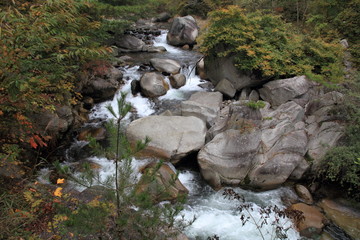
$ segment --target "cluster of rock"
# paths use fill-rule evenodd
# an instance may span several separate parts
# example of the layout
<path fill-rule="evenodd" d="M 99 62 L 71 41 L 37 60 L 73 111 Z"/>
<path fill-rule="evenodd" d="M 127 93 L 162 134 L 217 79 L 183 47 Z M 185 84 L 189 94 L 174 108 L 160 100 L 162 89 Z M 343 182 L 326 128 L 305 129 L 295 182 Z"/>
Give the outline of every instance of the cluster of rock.
<path fill-rule="evenodd" d="M 139 92 L 146 97 L 152 98 L 161 96 L 166 94 L 170 88 L 169 83 L 174 88 L 179 88 L 185 85 L 186 81 L 185 75 L 180 73 L 181 67 L 177 61 L 170 59 L 157 58 L 153 58 L 149 60 L 151 65 L 156 71 L 149 72 L 145 72 L 139 80 L 132 80 L 131 86 L 132 94 L 135 95 Z M 168 77 L 169 81 L 165 78 Z"/>
<path fill-rule="evenodd" d="M 138 28 L 126 31 L 123 36 L 115 39 L 111 42 L 108 43 L 114 46 L 116 50 L 115 55 L 118 55 L 122 53 L 145 52 L 154 53 L 161 52 L 165 52 L 166 48 L 159 46 L 153 46 L 152 40 L 157 36 L 161 34 L 161 31 L 158 30 L 154 22 L 159 22 L 168 21 L 170 14 L 164 13 L 160 14 L 158 18 L 154 19 L 152 23 L 146 22 L 145 20 L 139 21 L 138 25 L 145 24 L 145 26 L 138 26 Z M 178 17 L 174 18 L 171 24 L 167 37 L 168 44 L 175 46 L 181 46 L 188 45 L 191 49 L 196 43 L 196 39 L 198 35 L 198 27 L 195 19 L 191 16 L 187 16 L 183 17 Z"/>
<path fill-rule="evenodd" d="M 299 180 L 311 165 L 314 171 L 327 150 L 336 144 L 343 133 L 343 125 L 331 117 L 330 110 L 336 105 L 341 104 L 344 100 L 342 94 L 335 92 L 323 92 L 322 88 L 303 76 L 293 78 L 273 81 L 266 84 L 258 91 L 265 104 L 263 108 L 257 107 L 256 103 L 248 100 L 233 101 L 225 105 L 222 101 L 222 94 L 218 92 L 200 92 L 193 94 L 189 100 L 181 103 L 181 116 L 152 116 L 136 120 L 130 124 L 127 132 L 130 140 L 139 140 L 149 136 L 152 141 L 144 155 L 166 159 L 173 162 L 177 162 L 182 158 L 195 151 L 199 151 L 197 159 L 204 179 L 215 188 L 219 188 L 225 185 L 245 185 L 250 187 L 264 189 L 275 188 L 289 180 Z"/>

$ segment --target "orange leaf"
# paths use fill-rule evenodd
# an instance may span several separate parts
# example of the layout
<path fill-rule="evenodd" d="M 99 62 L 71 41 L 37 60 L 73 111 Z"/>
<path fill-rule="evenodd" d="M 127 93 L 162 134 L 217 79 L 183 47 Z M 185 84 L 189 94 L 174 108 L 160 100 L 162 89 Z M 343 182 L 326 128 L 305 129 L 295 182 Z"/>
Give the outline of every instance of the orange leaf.
<path fill-rule="evenodd" d="M 57 179 L 57 184 L 63 184 L 65 180 L 66 179 Z"/>
<path fill-rule="evenodd" d="M 42 147 L 46 146 L 45 147 L 48 145 L 37 135 L 34 135 L 34 137 L 37 143 Z"/>
<path fill-rule="evenodd" d="M 62 192 L 61 192 L 63 188 L 59 187 L 54 191 L 54 196 L 61 197 L 62 196 Z"/>

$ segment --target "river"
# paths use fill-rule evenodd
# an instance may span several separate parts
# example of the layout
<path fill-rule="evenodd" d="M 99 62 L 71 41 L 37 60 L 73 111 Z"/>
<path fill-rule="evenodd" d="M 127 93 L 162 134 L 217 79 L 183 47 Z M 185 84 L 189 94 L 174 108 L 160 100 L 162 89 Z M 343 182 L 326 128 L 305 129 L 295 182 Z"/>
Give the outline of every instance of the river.
<path fill-rule="evenodd" d="M 271 224 L 277 214 L 271 214 L 265 225 L 258 229 L 255 223 L 260 223 L 262 220 L 259 211 L 262 207 L 277 205 L 280 208 L 284 208 L 282 201 L 283 198 L 295 197 L 294 192 L 289 188 L 280 188 L 275 190 L 256 193 L 238 188 L 233 188 L 235 192 L 245 197 L 245 202 L 253 205 L 245 215 L 245 217 L 252 217 L 244 226 L 240 219 L 241 214 L 238 210 L 239 203 L 233 200 L 225 199 L 222 194 L 223 190 L 215 191 L 202 180 L 200 174 L 196 171 L 188 169 L 180 170 L 179 179 L 189 189 L 189 197 L 184 209 L 181 214 L 185 219 L 191 220 L 195 215 L 196 219 L 192 225 L 186 229 L 185 234 L 191 239 L 207 239 L 212 236 L 216 236 L 223 240 L 252 240 L 263 239 L 262 233 L 265 239 L 275 239 L 275 226 Z M 167 52 L 153 54 L 141 53 L 140 59 L 147 54 L 149 58 L 154 57 L 168 58 L 176 60 L 183 66 L 182 72 L 187 78 L 186 85 L 178 89 L 170 89 L 165 96 L 159 97 L 159 102 L 170 102 L 169 107 L 173 103 L 188 99 L 193 92 L 205 90 L 197 85 L 203 81 L 195 74 L 194 67 L 201 55 L 194 51 L 185 50 L 171 46 L 166 43 L 166 32 L 163 32 L 160 36 L 155 38 L 154 45 L 166 47 Z M 129 113 L 125 120 L 129 122 L 133 119 L 159 113 L 158 105 L 143 97 L 139 93 L 136 97 L 131 94 L 131 81 L 140 79 L 142 72 L 139 66 L 126 66 L 121 68 L 123 74 L 123 78 L 125 83 L 112 101 L 108 101 L 97 105 L 92 109 L 90 116 L 90 120 L 103 119 L 108 119 L 112 117 L 108 112 L 105 106 L 111 104 L 117 110 L 117 103 L 116 99 L 119 97 L 120 91 L 128 93 L 126 99 L 136 110 L 135 118 Z M 100 176 L 103 180 L 114 174 L 114 163 L 104 158 L 93 157 L 89 160 L 100 165 Z M 281 219 L 279 224 L 285 229 L 288 229 L 286 233 L 288 239 L 295 240 L 300 238 L 298 233 L 293 227 L 290 219 Z M 71 157 L 71 152 L 87 143 L 75 141 L 72 146 L 68 151 L 68 161 L 75 161 Z M 139 166 L 143 165 L 147 161 L 133 159 L 133 167 L 136 172 Z"/>

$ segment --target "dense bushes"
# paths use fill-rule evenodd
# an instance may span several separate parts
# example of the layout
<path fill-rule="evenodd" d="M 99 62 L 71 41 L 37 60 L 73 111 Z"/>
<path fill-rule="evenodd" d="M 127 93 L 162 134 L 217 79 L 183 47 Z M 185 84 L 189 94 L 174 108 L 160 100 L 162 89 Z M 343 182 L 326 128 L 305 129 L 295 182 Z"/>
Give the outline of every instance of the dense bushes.
<path fill-rule="evenodd" d="M 179 2 L 178 7 L 180 14 L 181 15 L 185 16 L 186 15 L 194 15 L 199 16 L 205 18 L 209 12 L 229 5 L 234 4 L 235 0 L 197 0 L 193 1 L 183 0 Z"/>
<path fill-rule="evenodd" d="M 86 13 L 92 6 L 84 2 L 73 0 L 55 0 L 53 1 L 13 2 L 3 8 L 0 14 L 0 47 L 0 100 L 0 134 L 1 138 L 0 147 L 1 164 L 15 153 L 19 153 L 24 146 L 36 148 L 40 146 L 46 146 L 46 141 L 50 139 L 46 134 L 39 134 L 46 129 L 37 129 L 30 115 L 35 115 L 45 111 L 53 111 L 57 104 L 65 105 L 75 103 L 78 94 L 73 92 L 74 85 L 77 80 L 77 73 L 81 70 L 81 66 L 90 60 L 107 58 L 112 49 L 102 46 L 94 40 L 96 33 L 100 26 L 100 22 L 95 20 Z"/>
<path fill-rule="evenodd" d="M 257 11 L 257 12 L 248 13 L 244 10 L 235 6 L 230 7 L 212 12 L 210 15 L 211 20 L 210 25 L 202 40 L 201 50 L 205 55 L 209 55 L 217 57 L 235 56 L 235 65 L 239 70 L 248 71 L 256 71 L 264 78 L 288 77 L 303 74 L 308 74 L 312 77 L 322 81 L 339 82 L 342 77 L 341 55 L 342 56 L 340 47 L 335 44 L 326 43 L 318 39 L 314 39 L 303 35 L 293 33 L 288 25 L 283 22 L 278 16 Z"/>
<path fill-rule="evenodd" d="M 90 61 L 105 62 L 110 59 L 111 48 L 104 45 L 110 33 L 121 33 L 134 21 L 149 12 L 149 8 L 157 8 L 163 1 L 147 0 L 137 1 L 138 4 L 115 6 L 98 1 L 72 0 L 49 0 L 45 1 L 36 0 L 32 1 L 10 1 L 0 4 L 0 53 L 1 57 L 0 62 L 0 154 L 1 158 L 0 165 L 5 161 L 20 153 L 24 147 L 31 147 L 46 146 L 50 137 L 45 134 L 39 134 L 45 129 L 37 129 L 31 117 L 45 111 L 52 112 L 56 105 L 65 105 L 76 104 L 81 97 L 79 93 L 74 92 L 74 86 L 78 82 L 79 74 Z M 124 1 L 117 1 L 119 5 Z"/>

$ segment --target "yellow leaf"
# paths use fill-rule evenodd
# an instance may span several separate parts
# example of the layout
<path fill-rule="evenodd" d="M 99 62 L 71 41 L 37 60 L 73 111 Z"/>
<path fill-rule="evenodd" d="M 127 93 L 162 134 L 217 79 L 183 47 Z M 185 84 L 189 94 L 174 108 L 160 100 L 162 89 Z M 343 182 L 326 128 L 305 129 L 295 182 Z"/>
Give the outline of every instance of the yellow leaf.
<path fill-rule="evenodd" d="M 65 180 L 66 179 L 57 179 L 57 184 L 63 184 Z"/>
<path fill-rule="evenodd" d="M 62 196 L 62 192 L 61 192 L 63 188 L 59 187 L 54 191 L 54 196 L 62 197 L 60 196 Z"/>

